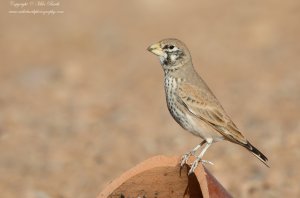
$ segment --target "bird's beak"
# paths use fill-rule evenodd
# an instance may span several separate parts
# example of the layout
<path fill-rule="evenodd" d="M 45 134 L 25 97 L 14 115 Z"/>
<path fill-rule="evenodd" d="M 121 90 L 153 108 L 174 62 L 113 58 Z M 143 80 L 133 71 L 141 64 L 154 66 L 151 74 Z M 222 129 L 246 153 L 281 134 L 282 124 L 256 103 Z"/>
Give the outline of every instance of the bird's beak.
<path fill-rule="evenodd" d="M 164 53 L 161 47 L 160 48 L 160 43 L 156 43 L 152 45 L 147 48 L 147 50 L 151 52 L 156 55 L 161 56 L 165 55 L 164 54 Z"/>

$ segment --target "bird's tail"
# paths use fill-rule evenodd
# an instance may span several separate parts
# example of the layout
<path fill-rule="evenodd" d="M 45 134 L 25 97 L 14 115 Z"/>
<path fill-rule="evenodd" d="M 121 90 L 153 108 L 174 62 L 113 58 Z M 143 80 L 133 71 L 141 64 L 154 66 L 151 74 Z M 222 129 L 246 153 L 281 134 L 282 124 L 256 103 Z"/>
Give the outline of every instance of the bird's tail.
<path fill-rule="evenodd" d="M 249 142 L 247 140 L 247 144 L 243 144 L 242 146 L 246 148 L 248 150 L 256 157 L 261 161 L 268 167 L 270 166 L 267 164 L 268 158 L 256 148 Z"/>

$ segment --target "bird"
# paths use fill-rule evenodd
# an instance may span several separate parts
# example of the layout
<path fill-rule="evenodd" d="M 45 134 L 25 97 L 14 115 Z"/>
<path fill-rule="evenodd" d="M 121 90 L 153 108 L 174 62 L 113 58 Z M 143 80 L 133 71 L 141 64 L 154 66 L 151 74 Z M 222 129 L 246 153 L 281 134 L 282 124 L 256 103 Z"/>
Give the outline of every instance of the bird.
<path fill-rule="evenodd" d="M 196 136 L 201 138 L 203 141 L 190 151 L 183 155 L 180 162 L 181 167 L 187 163 L 188 159 L 200 149 L 200 153 L 192 163 L 188 175 L 192 174 L 198 166 L 199 162 L 213 164 L 212 162 L 203 159 L 204 154 L 213 143 L 225 140 L 239 145 L 245 148 L 249 151 L 269 168 L 268 158 L 250 143 L 234 123 L 225 111 L 216 97 L 208 86 L 195 69 L 192 62 L 192 58 L 189 50 L 183 42 L 174 38 L 168 38 L 160 41 L 149 46 L 147 50 L 159 57 L 160 63 L 164 72 L 164 84 L 167 106 L 170 113 L 176 122 L 184 129 Z"/>

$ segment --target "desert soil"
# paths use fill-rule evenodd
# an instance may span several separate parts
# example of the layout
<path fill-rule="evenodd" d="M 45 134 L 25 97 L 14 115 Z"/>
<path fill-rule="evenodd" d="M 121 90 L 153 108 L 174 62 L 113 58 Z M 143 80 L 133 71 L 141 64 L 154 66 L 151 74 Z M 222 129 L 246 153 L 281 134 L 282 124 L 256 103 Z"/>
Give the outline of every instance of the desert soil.
<path fill-rule="evenodd" d="M 245 136 L 269 158 L 271 169 L 266 167 L 242 147 L 226 142 L 217 143 L 208 150 L 205 157 L 216 165 L 207 167 L 234 197 L 300 197 L 300 163 L 300 57 L 300 2 L 295 0 L 279 1 L 220 1 L 178 1 L 138 0 L 132 1 L 94 1 L 90 2 L 76 1 L 60 2 L 59 6 L 52 8 L 48 6 L 36 8 L 61 10 L 65 13 L 55 15 L 9 14 L 9 10 L 24 9 L 13 7 L 10 1 L 2 2 L 0 10 L 0 54 L 1 58 L 0 75 L 0 185 L 1 197 L 48 198 L 85 198 L 96 197 L 106 184 L 136 164 L 152 156 L 161 154 L 171 156 L 183 154 L 199 143 L 200 139 L 184 131 L 170 116 L 166 106 L 163 85 L 163 73 L 158 59 L 145 50 L 149 45 L 163 38 L 172 37 L 181 39 L 189 46 L 195 67 L 206 81 Z"/>

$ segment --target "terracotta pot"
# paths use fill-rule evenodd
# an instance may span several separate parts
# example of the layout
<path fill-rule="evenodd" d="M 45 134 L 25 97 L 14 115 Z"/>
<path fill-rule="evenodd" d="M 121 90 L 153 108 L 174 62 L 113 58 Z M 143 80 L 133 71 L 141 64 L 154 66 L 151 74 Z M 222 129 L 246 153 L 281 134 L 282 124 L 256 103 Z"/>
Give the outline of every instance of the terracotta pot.
<path fill-rule="evenodd" d="M 188 176 L 187 173 L 190 167 L 187 165 L 181 168 L 179 164 L 180 157 L 174 157 L 156 156 L 144 161 L 122 175 L 107 185 L 103 191 L 99 194 L 98 198 L 108 197 L 111 198 L 163 198 L 170 197 L 174 198 L 179 197 L 202 197 L 206 198 L 223 197 L 232 197 L 210 173 L 209 171 L 199 164 L 194 174 Z"/>

